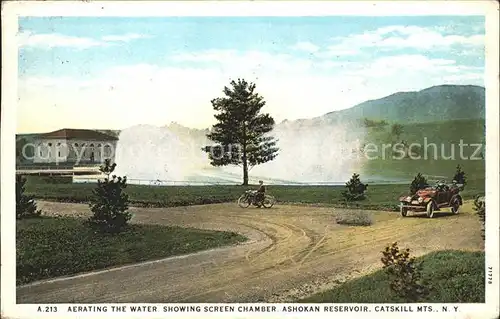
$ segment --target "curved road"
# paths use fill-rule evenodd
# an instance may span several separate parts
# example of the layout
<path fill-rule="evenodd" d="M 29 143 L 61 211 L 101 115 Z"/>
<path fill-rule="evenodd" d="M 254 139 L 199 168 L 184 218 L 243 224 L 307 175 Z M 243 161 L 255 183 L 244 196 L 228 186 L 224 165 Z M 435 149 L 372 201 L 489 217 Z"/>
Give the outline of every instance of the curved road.
<path fill-rule="evenodd" d="M 240 208 L 233 204 L 210 205 L 168 208 L 132 208 L 135 222 L 174 225 L 239 232 L 250 238 L 249 242 L 240 245 L 157 261 L 122 267 L 70 277 L 34 283 L 17 288 L 17 303 L 99 303 L 130 302 L 153 303 L 186 302 L 289 302 L 374 270 L 380 267 L 381 251 L 389 244 L 397 240 L 401 246 L 411 248 L 413 254 L 418 255 L 441 249 L 481 250 L 484 246 L 480 236 L 481 227 L 477 217 L 472 215 L 470 204 L 466 205 L 460 215 L 440 214 L 434 220 L 417 216 L 402 218 L 396 213 L 382 212 L 372 212 L 375 222 L 371 227 L 349 227 L 335 224 L 335 214 L 347 210 L 331 208 L 277 205 L 271 209 Z M 49 214 L 58 213 L 84 215 L 89 214 L 88 205 L 47 202 L 39 202 L 40 208 Z"/>

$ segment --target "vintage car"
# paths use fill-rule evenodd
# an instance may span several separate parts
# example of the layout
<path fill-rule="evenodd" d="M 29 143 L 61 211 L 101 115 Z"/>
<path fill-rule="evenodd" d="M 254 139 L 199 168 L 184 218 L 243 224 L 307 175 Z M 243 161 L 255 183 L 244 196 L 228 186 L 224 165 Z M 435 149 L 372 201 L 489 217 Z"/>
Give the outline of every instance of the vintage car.
<path fill-rule="evenodd" d="M 463 203 L 462 198 L 459 193 L 463 186 L 459 184 L 453 183 L 448 185 L 441 181 L 434 186 L 427 186 L 417 191 L 415 194 L 411 195 L 402 196 L 399 198 L 400 204 L 400 210 L 401 216 L 406 217 L 409 211 L 414 212 L 421 212 L 425 211 L 428 218 L 433 218 L 436 211 L 440 211 L 444 208 L 450 208 L 453 214 L 458 214 L 460 207 Z"/>

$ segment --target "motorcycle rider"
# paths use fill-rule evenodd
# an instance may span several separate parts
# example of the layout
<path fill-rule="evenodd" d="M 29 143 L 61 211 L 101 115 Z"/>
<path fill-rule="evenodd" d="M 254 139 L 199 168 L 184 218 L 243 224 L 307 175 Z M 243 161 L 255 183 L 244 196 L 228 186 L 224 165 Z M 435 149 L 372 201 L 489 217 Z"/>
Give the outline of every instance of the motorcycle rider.
<path fill-rule="evenodd" d="M 259 180 L 259 187 L 257 191 L 256 198 L 257 201 L 259 202 L 263 202 L 266 190 L 262 180 Z"/>

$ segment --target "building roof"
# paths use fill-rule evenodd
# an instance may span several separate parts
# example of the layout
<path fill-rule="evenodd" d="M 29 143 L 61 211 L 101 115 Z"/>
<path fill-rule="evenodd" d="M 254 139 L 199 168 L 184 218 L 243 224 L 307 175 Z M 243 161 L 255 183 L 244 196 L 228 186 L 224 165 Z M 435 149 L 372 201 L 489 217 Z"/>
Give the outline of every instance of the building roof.
<path fill-rule="evenodd" d="M 117 137 L 102 133 L 94 130 L 80 129 L 66 129 L 68 128 L 42 134 L 39 135 L 39 138 L 50 139 L 65 139 L 69 140 L 74 139 L 88 140 L 103 141 L 114 141 L 119 139 Z"/>

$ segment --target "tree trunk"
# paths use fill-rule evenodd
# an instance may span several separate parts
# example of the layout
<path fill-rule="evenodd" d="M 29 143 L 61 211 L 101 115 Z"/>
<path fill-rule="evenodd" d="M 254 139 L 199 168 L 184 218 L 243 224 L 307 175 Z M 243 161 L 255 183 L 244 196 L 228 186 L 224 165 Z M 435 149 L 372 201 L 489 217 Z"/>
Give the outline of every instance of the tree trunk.
<path fill-rule="evenodd" d="M 246 139 L 246 127 L 247 126 L 243 125 L 243 135 L 244 137 L 242 145 L 242 152 L 243 171 L 243 186 L 248 186 L 248 168 L 247 153 L 246 146 L 247 148 Z"/>
<path fill-rule="evenodd" d="M 246 155 L 244 155 L 242 159 L 243 163 L 243 186 L 248 186 L 248 165 Z"/>

